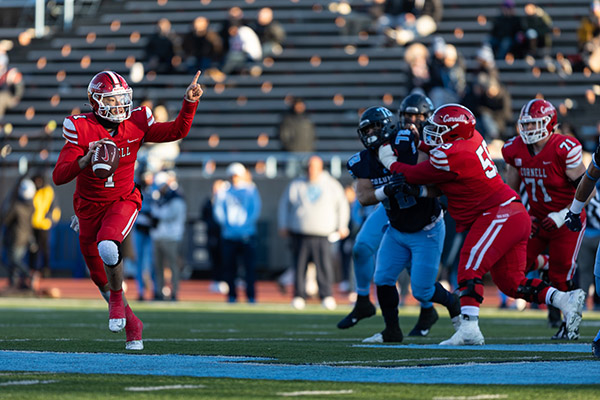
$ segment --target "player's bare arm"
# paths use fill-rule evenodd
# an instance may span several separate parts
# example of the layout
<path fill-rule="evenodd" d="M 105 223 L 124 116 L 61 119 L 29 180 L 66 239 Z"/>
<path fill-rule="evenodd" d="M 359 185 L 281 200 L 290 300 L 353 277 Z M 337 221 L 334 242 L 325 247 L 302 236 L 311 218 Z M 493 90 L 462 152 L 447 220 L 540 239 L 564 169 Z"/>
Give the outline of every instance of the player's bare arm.
<path fill-rule="evenodd" d="M 518 169 L 508 164 L 506 166 L 505 180 L 506 182 L 510 187 L 512 189 L 519 193 L 520 185 L 521 181 Z"/>
<path fill-rule="evenodd" d="M 376 204 L 380 201 L 375 197 L 375 189 L 370 179 L 362 178 L 357 178 L 356 192 L 357 198 L 359 202 L 362 206 L 367 206 Z"/>
<path fill-rule="evenodd" d="M 185 99 L 191 102 L 198 102 L 201 97 L 203 93 L 203 89 L 202 89 L 200 84 L 197 83 L 198 79 L 201 74 L 201 71 L 197 71 L 191 83 L 186 90 Z"/>
<path fill-rule="evenodd" d="M 575 231 L 580 231 L 582 228 L 582 224 L 580 214 L 585 206 L 594 194 L 596 184 L 600 176 L 600 145 L 592 156 L 592 161 L 584 172 L 583 176 L 579 183 L 572 203 L 565 217 L 565 223 L 570 230 Z M 583 168 L 583 164 L 579 165 Z"/>

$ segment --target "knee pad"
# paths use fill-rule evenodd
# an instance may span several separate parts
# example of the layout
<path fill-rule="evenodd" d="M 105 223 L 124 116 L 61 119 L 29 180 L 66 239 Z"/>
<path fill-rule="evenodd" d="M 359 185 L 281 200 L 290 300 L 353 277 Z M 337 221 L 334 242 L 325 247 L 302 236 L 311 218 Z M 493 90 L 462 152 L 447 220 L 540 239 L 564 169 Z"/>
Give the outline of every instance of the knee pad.
<path fill-rule="evenodd" d="M 110 240 L 104 240 L 98 243 L 98 251 L 101 258 L 105 265 L 109 267 L 114 267 L 118 265 L 121 260 L 120 243 Z"/>
<path fill-rule="evenodd" d="M 483 282 L 481 278 L 473 278 L 475 279 L 470 279 L 459 282 L 460 297 L 466 296 L 475 299 L 479 303 L 483 303 L 483 298 L 482 294 L 478 293 L 476 289 L 476 285 L 480 285 L 481 292 L 483 288 Z"/>

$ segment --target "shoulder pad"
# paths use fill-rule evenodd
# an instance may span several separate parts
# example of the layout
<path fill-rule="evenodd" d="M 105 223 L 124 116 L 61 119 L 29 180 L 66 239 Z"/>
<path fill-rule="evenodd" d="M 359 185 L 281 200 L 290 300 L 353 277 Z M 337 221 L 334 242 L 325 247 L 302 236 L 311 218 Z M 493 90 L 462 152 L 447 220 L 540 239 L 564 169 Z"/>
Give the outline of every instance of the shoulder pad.
<path fill-rule="evenodd" d="M 71 117 L 66 117 L 63 122 L 63 138 L 69 142 L 78 145 L 78 135 L 75 124 L 72 120 L 73 116 Z M 86 116 L 79 115 L 77 117 L 84 117 Z"/>

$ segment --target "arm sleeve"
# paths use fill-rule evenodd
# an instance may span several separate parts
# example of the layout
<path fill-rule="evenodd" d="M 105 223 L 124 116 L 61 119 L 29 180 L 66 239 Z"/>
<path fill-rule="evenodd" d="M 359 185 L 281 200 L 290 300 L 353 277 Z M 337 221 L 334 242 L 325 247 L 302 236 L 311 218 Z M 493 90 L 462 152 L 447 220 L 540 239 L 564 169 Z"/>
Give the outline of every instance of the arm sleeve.
<path fill-rule="evenodd" d="M 82 170 L 79 166 L 78 160 L 85 155 L 84 149 L 77 145 L 69 141 L 67 141 L 64 146 L 59 155 L 58 160 L 52 174 L 54 184 L 59 185 L 65 184 L 73 180 Z"/>
<path fill-rule="evenodd" d="M 160 123 L 155 122 L 151 113 L 147 108 L 147 121 L 149 128 L 144 137 L 144 141 L 156 143 L 161 142 L 171 142 L 186 137 L 190 130 L 197 108 L 198 102 L 191 102 L 184 99 L 182 107 L 175 121 Z"/>
<path fill-rule="evenodd" d="M 405 176 L 408 183 L 415 184 L 433 184 L 442 183 L 454 180 L 456 178 L 457 174 L 448 170 L 436 168 L 428 161 L 424 161 L 416 165 L 412 165 L 396 162 L 391 165 L 390 170 L 395 173 L 403 173 Z"/>

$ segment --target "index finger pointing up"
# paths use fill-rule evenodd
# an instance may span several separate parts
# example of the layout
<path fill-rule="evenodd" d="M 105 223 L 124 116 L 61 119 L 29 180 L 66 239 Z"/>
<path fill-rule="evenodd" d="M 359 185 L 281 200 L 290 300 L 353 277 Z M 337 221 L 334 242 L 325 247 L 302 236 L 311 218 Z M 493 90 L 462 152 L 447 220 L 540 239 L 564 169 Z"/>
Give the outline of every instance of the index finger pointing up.
<path fill-rule="evenodd" d="M 193 85 L 197 84 L 198 79 L 201 73 L 201 71 L 197 71 L 194 78 L 192 82 Z"/>

